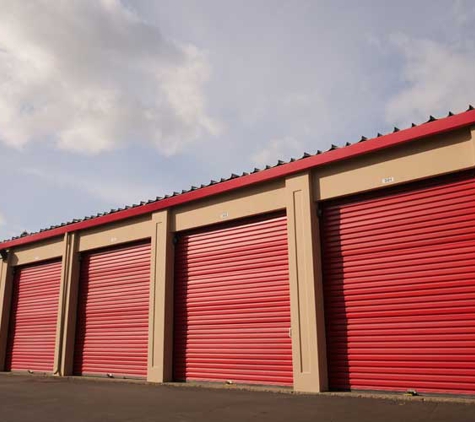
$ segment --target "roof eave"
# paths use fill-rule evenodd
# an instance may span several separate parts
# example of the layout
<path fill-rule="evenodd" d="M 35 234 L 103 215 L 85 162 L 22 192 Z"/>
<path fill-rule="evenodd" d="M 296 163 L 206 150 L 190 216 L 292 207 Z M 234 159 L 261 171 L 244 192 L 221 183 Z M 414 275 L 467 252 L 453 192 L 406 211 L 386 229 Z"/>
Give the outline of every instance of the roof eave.
<path fill-rule="evenodd" d="M 334 149 L 323 154 L 315 155 L 308 158 L 273 167 L 267 170 L 232 179 L 218 184 L 205 187 L 176 196 L 163 199 L 159 201 L 91 219 L 74 223 L 0 243 L 0 249 L 7 249 L 60 236 L 67 233 L 86 229 L 139 216 L 216 195 L 301 172 L 320 166 L 397 146 L 409 142 L 452 131 L 475 124 L 475 110 L 468 109 L 468 111 L 442 119 L 428 122 L 424 124 L 374 138 L 342 148 Z"/>

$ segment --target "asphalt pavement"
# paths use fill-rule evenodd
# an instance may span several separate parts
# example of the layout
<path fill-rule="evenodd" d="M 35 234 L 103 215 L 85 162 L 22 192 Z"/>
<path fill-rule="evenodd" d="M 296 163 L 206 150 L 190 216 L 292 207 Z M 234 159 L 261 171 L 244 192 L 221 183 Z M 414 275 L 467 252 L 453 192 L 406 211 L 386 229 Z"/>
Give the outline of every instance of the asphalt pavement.
<path fill-rule="evenodd" d="M 157 421 L 178 422 L 243 422 L 247 421 L 274 422 L 344 422 L 359 421 L 400 422 L 425 421 L 438 422 L 475 422 L 475 400 L 453 401 L 426 399 L 420 397 L 400 399 L 392 396 L 383 398 L 371 397 L 358 397 L 352 394 L 335 396 L 327 394 L 317 395 L 304 395 L 281 392 L 249 391 L 236 389 L 232 387 L 216 388 L 185 386 L 159 385 L 101 380 L 12 375 L 0 373 L 0 422 L 53 422 L 57 421 L 78 422 L 153 422 Z"/>

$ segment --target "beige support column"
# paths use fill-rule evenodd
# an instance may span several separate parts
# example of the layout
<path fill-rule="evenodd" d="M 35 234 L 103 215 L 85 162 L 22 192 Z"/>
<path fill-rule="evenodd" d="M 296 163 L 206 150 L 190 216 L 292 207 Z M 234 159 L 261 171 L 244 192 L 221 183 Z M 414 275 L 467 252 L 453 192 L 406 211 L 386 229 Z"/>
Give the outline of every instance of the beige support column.
<path fill-rule="evenodd" d="M 319 228 L 315 204 L 313 200 L 312 179 L 310 172 L 286 178 L 286 195 L 288 224 L 291 315 L 294 387 L 295 391 L 310 392 L 319 392 L 327 390 L 327 372 L 322 283 L 321 273 Z"/>
<path fill-rule="evenodd" d="M 12 290 L 13 267 L 11 265 L 11 257 L 12 255 L 9 250 L 7 259 L 5 260 L 0 259 L 0 371 L 5 371 L 5 363 L 7 343 L 8 339 L 9 323 L 10 310 Z"/>
<path fill-rule="evenodd" d="M 173 277 L 174 256 L 173 235 L 171 231 L 171 214 L 167 209 L 153 214 L 152 252 L 149 323 L 148 371 L 147 378 L 148 382 L 165 382 L 172 381 L 173 375 Z"/>
<path fill-rule="evenodd" d="M 54 367 L 54 374 L 60 376 L 67 376 L 73 374 L 73 365 L 76 323 L 77 300 L 78 294 L 79 270 L 78 233 L 66 233 L 64 239 L 64 243 L 62 267 L 62 274 L 58 314 L 58 318 Z"/>

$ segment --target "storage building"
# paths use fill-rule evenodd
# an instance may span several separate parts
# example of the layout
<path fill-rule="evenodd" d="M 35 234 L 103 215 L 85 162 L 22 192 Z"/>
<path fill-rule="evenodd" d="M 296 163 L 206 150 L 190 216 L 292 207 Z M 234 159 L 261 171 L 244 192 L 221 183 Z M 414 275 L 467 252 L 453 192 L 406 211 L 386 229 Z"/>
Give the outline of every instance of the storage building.
<path fill-rule="evenodd" d="M 441 119 L 430 118 L 426 123 L 314 154 L 197 187 L 140 204 L 77 220 L 0 242 L 0 370 L 65 375 L 142 378 L 151 382 L 202 381 L 288 386 L 298 391 L 359 390 L 416 391 L 430 393 L 475 394 L 475 109 Z"/>

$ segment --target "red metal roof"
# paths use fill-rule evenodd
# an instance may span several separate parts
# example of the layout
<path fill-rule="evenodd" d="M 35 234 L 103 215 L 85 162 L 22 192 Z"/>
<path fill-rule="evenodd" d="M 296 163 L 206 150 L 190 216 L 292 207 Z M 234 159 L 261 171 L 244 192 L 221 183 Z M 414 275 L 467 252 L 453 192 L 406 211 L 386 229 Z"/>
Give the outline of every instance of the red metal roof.
<path fill-rule="evenodd" d="M 115 210 L 93 217 L 88 217 L 82 220 L 76 220 L 34 233 L 4 241 L 0 243 L 0 250 L 6 249 L 54 237 L 70 232 L 81 230 L 138 216 L 238 189 L 308 170 L 309 169 L 392 147 L 409 142 L 455 130 L 475 124 L 475 111 L 471 105 L 466 112 L 454 115 L 450 113 L 446 118 L 436 119 L 431 116 L 427 122 L 417 126 L 402 130 L 397 129 L 392 133 L 369 139 L 363 137 L 360 142 L 340 148 L 333 146 L 327 151 L 323 153 L 319 151 L 316 155 L 305 154 L 300 160 L 291 160 L 288 164 L 280 161 L 273 167 L 268 166 L 263 170 L 256 169 L 250 173 L 245 173 L 241 176 L 233 175 L 228 179 L 223 179 L 219 182 L 212 182 L 199 188 L 193 187 L 189 191 L 185 191 L 137 205 L 119 210 Z"/>

